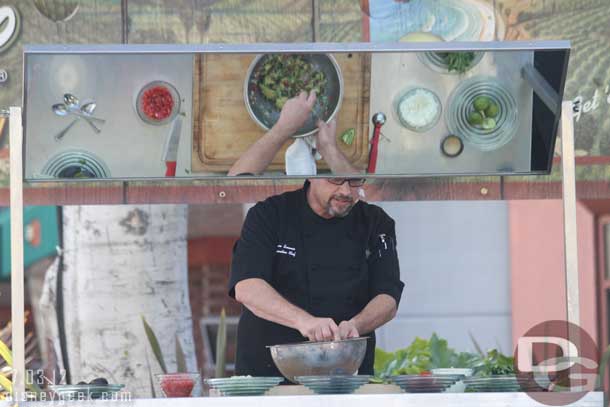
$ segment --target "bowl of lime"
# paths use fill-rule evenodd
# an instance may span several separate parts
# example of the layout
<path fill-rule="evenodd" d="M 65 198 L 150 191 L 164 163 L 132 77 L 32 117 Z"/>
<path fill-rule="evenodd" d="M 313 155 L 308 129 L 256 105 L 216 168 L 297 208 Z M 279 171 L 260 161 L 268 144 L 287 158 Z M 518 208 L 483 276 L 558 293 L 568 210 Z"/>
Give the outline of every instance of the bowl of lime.
<path fill-rule="evenodd" d="M 448 108 L 446 114 L 447 126 L 452 134 L 460 135 L 465 142 L 483 151 L 490 151 L 495 150 L 509 143 L 515 136 L 519 123 L 518 107 L 514 97 L 506 85 L 494 78 L 488 77 L 473 77 L 461 83 L 454 90 L 449 98 Z"/>

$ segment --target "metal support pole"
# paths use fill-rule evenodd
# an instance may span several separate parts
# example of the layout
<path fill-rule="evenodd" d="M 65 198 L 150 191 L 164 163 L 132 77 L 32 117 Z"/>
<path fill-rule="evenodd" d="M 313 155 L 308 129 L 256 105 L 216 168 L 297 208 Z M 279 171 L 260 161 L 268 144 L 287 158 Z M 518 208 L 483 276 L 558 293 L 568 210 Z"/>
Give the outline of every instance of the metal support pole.
<path fill-rule="evenodd" d="M 555 89 L 551 86 L 543 75 L 532 65 L 526 65 L 521 71 L 523 78 L 527 81 L 544 104 L 555 114 L 559 114 L 563 107 L 561 99 Z"/>
<path fill-rule="evenodd" d="M 21 401 L 25 392 L 25 322 L 24 299 L 24 260 L 23 201 L 23 178 L 22 155 L 23 130 L 22 123 L 22 109 L 18 107 L 11 107 L 9 111 L 10 157 L 10 221 L 11 249 L 11 298 L 12 332 L 13 376 L 13 395 L 15 400 Z"/>
<path fill-rule="evenodd" d="M 313 42 L 320 42 L 320 33 L 321 17 L 320 13 L 321 13 L 320 7 L 319 0 L 312 0 L 312 38 Z"/>
<path fill-rule="evenodd" d="M 580 319 L 579 286 L 577 232 L 575 163 L 574 144 L 573 106 L 571 101 L 563 101 L 562 106 L 562 111 L 560 125 L 560 129 L 562 153 L 561 161 L 562 167 L 563 220 L 564 228 L 564 247 L 567 311 L 567 321 L 579 326 Z"/>

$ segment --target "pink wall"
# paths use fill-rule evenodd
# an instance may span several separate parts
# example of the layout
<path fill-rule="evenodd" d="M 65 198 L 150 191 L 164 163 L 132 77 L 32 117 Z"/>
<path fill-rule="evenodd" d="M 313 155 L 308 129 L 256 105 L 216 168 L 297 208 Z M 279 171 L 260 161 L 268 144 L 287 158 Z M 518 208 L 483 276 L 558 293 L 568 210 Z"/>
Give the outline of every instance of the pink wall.
<path fill-rule="evenodd" d="M 511 290 L 513 347 L 518 338 L 537 323 L 552 319 L 566 319 L 565 282 L 564 272 L 563 209 L 561 200 L 509 201 L 509 232 L 512 286 Z M 597 309 L 595 243 L 595 215 L 579 202 L 577 209 L 579 279 L 580 287 L 581 326 L 597 341 Z"/>

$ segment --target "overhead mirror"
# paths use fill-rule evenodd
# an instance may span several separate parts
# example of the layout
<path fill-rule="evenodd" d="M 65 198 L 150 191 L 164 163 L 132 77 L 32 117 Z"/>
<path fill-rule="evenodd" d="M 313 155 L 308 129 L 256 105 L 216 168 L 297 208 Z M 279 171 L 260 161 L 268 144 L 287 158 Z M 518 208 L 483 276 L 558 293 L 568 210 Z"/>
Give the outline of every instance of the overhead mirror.
<path fill-rule="evenodd" d="M 282 44 L 178 46 L 27 46 L 24 57 L 24 156 L 26 180 L 132 179 L 253 177 L 269 178 L 324 176 L 363 177 L 542 174 L 550 172 L 568 62 L 569 42 L 534 42 L 355 44 Z"/>

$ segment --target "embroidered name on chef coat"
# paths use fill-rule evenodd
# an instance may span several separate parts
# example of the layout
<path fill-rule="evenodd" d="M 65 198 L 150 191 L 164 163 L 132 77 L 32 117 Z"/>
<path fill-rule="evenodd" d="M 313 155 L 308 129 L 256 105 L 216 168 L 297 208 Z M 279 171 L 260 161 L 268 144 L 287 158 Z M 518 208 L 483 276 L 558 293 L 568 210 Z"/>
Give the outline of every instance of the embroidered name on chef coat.
<path fill-rule="evenodd" d="M 395 251 L 395 244 L 394 240 L 391 235 L 383 234 L 379 234 L 377 239 L 376 246 L 376 251 L 379 258 L 381 258 L 389 254 L 393 254 Z"/>
<path fill-rule="evenodd" d="M 288 255 L 292 257 L 296 257 L 296 248 L 290 247 L 285 244 L 278 244 L 276 247 L 276 253 L 281 254 Z"/>

